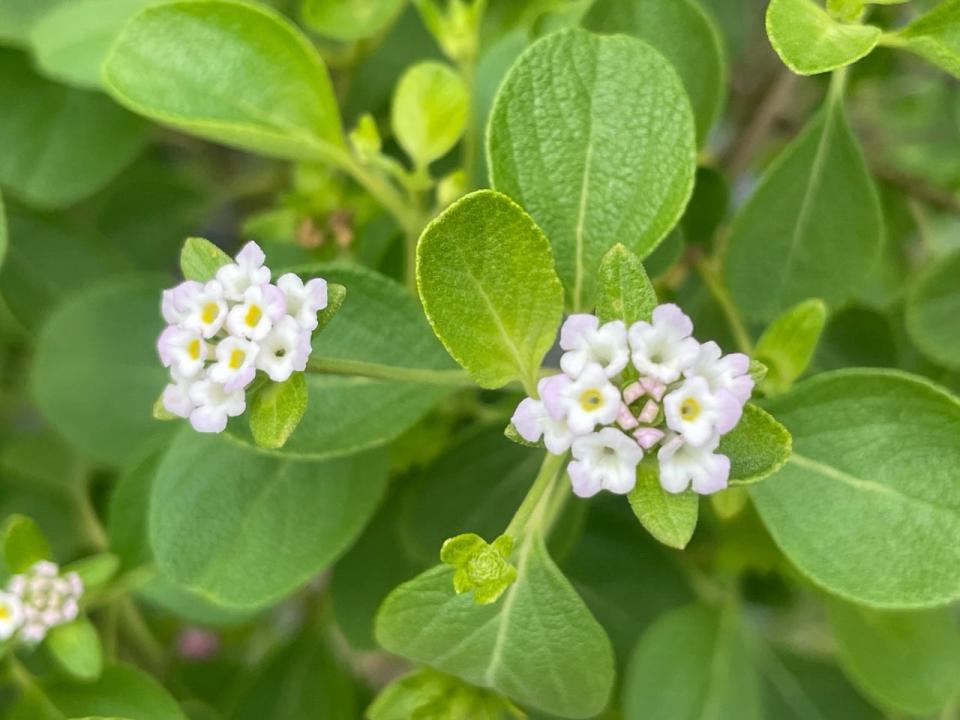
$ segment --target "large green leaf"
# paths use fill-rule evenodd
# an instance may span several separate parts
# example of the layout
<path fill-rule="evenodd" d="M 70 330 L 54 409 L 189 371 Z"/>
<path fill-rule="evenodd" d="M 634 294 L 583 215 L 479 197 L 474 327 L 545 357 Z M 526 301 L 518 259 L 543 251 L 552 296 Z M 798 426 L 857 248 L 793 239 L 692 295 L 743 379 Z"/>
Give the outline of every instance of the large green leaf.
<path fill-rule="evenodd" d="M 417 249 L 417 279 L 424 310 L 437 336 L 451 354 L 481 386 L 495 388 L 519 379 L 529 388 L 535 386 L 542 358 L 554 343 L 562 312 L 562 288 L 554 270 L 553 255 L 546 237 L 526 213 L 504 195 L 486 189 L 466 196 L 451 206 L 425 229 Z"/>
<path fill-rule="evenodd" d="M 942 366 L 960 371 L 960 333 L 957 328 L 960 310 L 960 250 L 934 262 L 918 279 L 910 291 L 906 306 L 906 326 L 912 340 L 925 355 Z"/>
<path fill-rule="evenodd" d="M 623 712 L 625 720 L 759 720 L 764 718 L 761 707 L 759 679 L 748 645 L 748 641 L 735 607 L 716 609 L 698 605 L 690 605 L 663 615 L 642 634 L 623 680 Z"/>
<path fill-rule="evenodd" d="M 722 108 L 725 91 L 727 70 L 725 57 L 720 34 L 710 16 L 696 0 L 598 0 L 590 8 L 583 21 L 583 27 L 596 32 L 628 34 L 648 43 L 659 51 L 671 62 L 683 81 L 691 102 L 696 122 L 698 142 L 702 144 Z"/>
<path fill-rule="evenodd" d="M 149 522 L 151 543 L 158 567 L 170 578 L 209 599 L 234 607 L 259 607 L 277 601 L 326 567 L 352 543 L 374 512 L 385 487 L 387 469 L 384 455 L 375 452 L 327 462 L 285 460 L 246 449 L 224 438 L 200 435 L 185 427 L 159 465 L 153 489 Z"/>
<path fill-rule="evenodd" d="M 879 41 L 882 31 L 875 26 L 841 22 L 836 19 L 814 0 L 771 0 L 766 13 L 766 30 L 771 44 L 785 64 L 798 75 L 809 75 L 826 72 L 850 64 L 869 54 Z"/>
<path fill-rule="evenodd" d="M 960 532 L 960 403 L 956 398 L 928 381 L 897 371 L 852 370 L 826 373 L 796 386 L 791 392 L 769 401 L 765 407 L 793 433 L 794 453 L 780 472 L 750 489 L 754 503 L 777 544 L 800 571 L 831 592 L 858 603 L 891 608 L 905 608 L 938 605 L 960 598 L 960 547 L 954 540 Z"/>
<path fill-rule="evenodd" d="M 622 36 L 600 37 L 578 30 L 553 34 L 535 43 L 518 59 L 502 85 L 492 111 L 487 136 L 492 184 L 522 205 L 546 233 L 554 247 L 558 271 L 566 289 L 567 305 L 575 311 L 592 309 L 596 291 L 596 272 L 604 252 L 621 240 L 642 258 L 648 254 L 678 221 L 693 188 L 696 148 L 693 113 L 682 83 L 670 63 L 652 47 L 636 39 Z"/>
<path fill-rule="evenodd" d="M 861 607 L 838 600 L 828 602 L 828 615 L 837 643 L 841 663 L 852 681 L 881 707 L 891 707 L 913 715 L 931 715 L 941 710 L 960 693 L 960 632 L 953 612 L 947 608 L 913 611 L 886 611 Z"/>
<path fill-rule="evenodd" d="M 269 155 L 299 160 L 328 160 L 342 151 L 343 139 L 337 107 L 325 66 L 313 45 L 287 19 L 263 5 L 223 0 L 198 1 L 188 0 L 145 8 L 125 25 L 103 65 L 103 79 L 107 89 L 121 104 L 156 121 L 222 143 Z"/>
<path fill-rule="evenodd" d="M 32 392 L 46 420 L 82 453 L 105 463 L 122 464 L 134 457 L 150 441 L 170 431 L 170 426 L 154 421 L 150 411 L 168 375 L 156 357 L 155 342 L 164 324 L 157 307 L 162 278 L 141 277 L 107 282 L 77 294 L 59 308 L 44 326 L 38 341 L 31 380 Z"/>
<path fill-rule="evenodd" d="M 883 242 L 883 221 L 878 196 L 858 145 L 848 126 L 840 99 L 832 94 L 826 106 L 768 169 L 755 191 L 733 221 L 724 267 L 726 282 L 740 309 L 752 319 L 769 320 L 803 300 L 816 296 L 832 306 L 853 299 L 869 280 Z"/>
<path fill-rule="evenodd" d="M 496 604 L 476 605 L 469 594 L 456 595 L 453 588 L 453 568 L 439 565 L 395 589 L 383 603 L 377 621 L 377 639 L 385 649 L 458 677 L 475 685 L 493 688 L 519 703 L 565 718 L 590 718 L 606 706 L 614 679 L 613 654 L 607 636 L 549 556 L 538 534 L 522 545 L 516 562 L 518 577 Z"/>
<path fill-rule="evenodd" d="M 944 0 L 927 13 L 914 21 L 901 31 L 885 38 L 893 45 L 899 45 L 947 71 L 956 77 L 960 77 L 960 0 Z"/>
<path fill-rule="evenodd" d="M 0 49 L 0 97 L 17 98 L 16 102 L 6 103 L 0 118 L 0 146 L 5 150 L 0 156 L 0 184 L 29 203 L 41 206 L 65 206 L 80 200 L 106 185 L 141 151 L 147 139 L 147 125 L 100 94 L 73 89 L 41 78 L 34 73 L 26 56 L 21 53 Z"/>

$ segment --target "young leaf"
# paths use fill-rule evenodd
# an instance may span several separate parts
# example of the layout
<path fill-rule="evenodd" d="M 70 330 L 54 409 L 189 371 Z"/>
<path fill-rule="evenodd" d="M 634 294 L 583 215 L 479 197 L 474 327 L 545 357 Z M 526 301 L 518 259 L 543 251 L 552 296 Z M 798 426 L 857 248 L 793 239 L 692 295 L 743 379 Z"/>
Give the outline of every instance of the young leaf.
<path fill-rule="evenodd" d="M 384 602 L 377 617 L 376 637 L 384 649 L 456 676 L 473 685 L 491 688 L 522 704 L 564 718 L 585 718 L 594 716 L 606 706 L 614 679 L 613 653 L 605 633 L 551 559 L 538 535 L 519 548 L 518 577 L 496 604 L 477 606 L 467 594 L 455 595 L 452 584 L 453 568 L 438 565 L 395 589 Z"/>
<path fill-rule="evenodd" d="M 600 264 L 598 272 L 598 289 L 596 313 L 602 323 L 621 319 L 628 327 L 638 320 L 648 320 L 657 304 L 656 294 L 640 259 L 633 253 L 618 243 L 605 254 Z"/>
<path fill-rule="evenodd" d="M 214 279 L 217 271 L 220 267 L 232 263 L 233 259 L 218 247 L 206 239 L 198 237 L 190 237 L 185 241 L 180 254 L 180 266 L 184 279 L 204 282 Z"/>
<path fill-rule="evenodd" d="M 100 94 L 73 89 L 45 80 L 34 73 L 25 54 L 0 48 L 0 97 L 17 98 L 17 102 L 6 104 L 0 123 L 0 146 L 5 150 L 0 156 L 0 183 L 31 204 L 46 207 L 62 207 L 87 197 L 107 184 L 141 152 L 147 140 L 147 125 Z"/>
<path fill-rule="evenodd" d="M 729 433 L 721 437 L 718 452 L 727 455 L 731 462 L 730 476 L 729 481 L 730 485 L 743 485 L 757 482 L 771 475 L 780 469 L 790 456 L 792 444 L 790 433 L 772 416 L 752 403 L 748 403 L 744 407 L 742 416 L 736 427 Z"/>
<path fill-rule="evenodd" d="M 818 74 L 851 64 L 869 54 L 877 44 L 882 34 L 880 28 L 871 25 L 851 24 L 839 21 L 813 0 L 771 0 L 766 13 L 766 28 L 771 44 L 782 60 L 792 71 L 800 75 Z"/>
<path fill-rule="evenodd" d="M 377 35 L 393 21 L 403 8 L 405 0 L 302 0 L 302 13 L 304 22 L 312 29 L 323 36 L 344 41 L 353 41 Z"/>
<path fill-rule="evenodd" d="M 562 288 L 554 270 L 553 256 L 547 239 L 529 216 L 506 196 L 492 191 L 477 191 L 456 202 L 426 228 L 417 248 L 417 279 L 424 310 L 436 334 L 448 351 L 482 387 L 497 388 L 513 380 L 521 380 L 529 390 L 535 386 L 542 358 L 554 343 L 562 312 Z"/>
<path fill-rule="evenodd" d="M 599 37 L 579 30 L 554 33 L 536 42 L 520 56 L 501 87 L 491 114 L 487 137 L 492 185 L 520 203 L 543 229 L 553 245 L 569 309 L 586 311 L 595 305 L 597 267 L 606 251 L 624 237 L 630 250 L 645 258 L 677 222 L 693 189 L 696 147 L 693 114 L 683 85 L 670 63 L 657 51 L 637 39 L 621 36 Z"/>
<path fill-rule="evenodd" d="M 734 220 L 724 265 L 725 278 L 737 306 L 752 319 L 769 320 L 796 304 L 811 297 L 820 297 L 831 307 L 853 299 L 869 279 L 882 245 L 883 221 L 878 196 L 857 143 L 848 126 L 840 99 L 832 96 L 824 109 L 778 157 Z"/>
<path fill-rule="evenodd" d="M 86 617 L 80 617 L 72 622 L 52 628 L 45 641 L 45 647 L 60 667 L 70 675 L 79 680 L 87 682 L 96 680 L 101 674 L 103 667 L 103 650 L 97 630 Z"/>
<path fill-rule="evenodd" d="M 691 101 L 696 121 L 698 144 L 702 144 L 722 108 L 726 86 L 727 66 L 720 33 L 711 17 L 696 0 L 600 0 L 592 5 L 583 20 L 583 26 L 589 30 L 602 33 L 622 33 L 633 36 L 649 44 L 662 53 L 672 64 L 683 81 Z"/>
<path fill-rule="evenodd" d="M 778 474 L 749 489 L 756 507 L 775 541 L 799 570 L 832 593 L 861 604 L 895 609 L 939 605 L 960 598 L 960 546 L 952 540 L 960 534 L 960 444 L 960 400 L 926 380 L 897 371 L 849 370 L 821 374 L 767 403 L 767 407 L 793 434 L 794 453 Z"/>
<path fill-rule="evenodd" d="M 325 66 L 315 48 L 292 23 L 264 5 L 228 0 L 187 0 L 148 7 L 132 18 L 124 27 L 104 62 L 102 76 L 107 91 L 121 104 L 153 120 L 214 141 L 271 156 L 294 159 L 327 161 L 343 152 L 343 140 L 338 110 Z"/>
<path fill-rule="evenodd" d="M 682 549 L 688 544 L 696 527 L 698 518 L 699 496 L 690 491 L 678 494 L 667 493 L 660 484 L 657 463 L 643 462 L 637 467 L 637 484 L 628 496 L 630 505 L 641 524 L 659 541 L 673 548 Z"/>
<path fill-rule="evenodd" d="M 902 47 L 936 65 L 956 77 L 960 77 L 960 41 L 957 31 L 960 26 L 960 0 L 944 0 L 928 12 L 912 22 L 899 32 L 885 37 L 889 44 Z"/>
<path fill-rule="evenodd" d="M 53 557 L 51 549 L 41 530 L 31 518 L 21 515 L 12 515 L 6 519 L 0 531 L 0 545 L 2 549 L 4 570 L 10 574 L 18 574 L 24 572 L 37 562 L 43 560 L 48 560 Z"/>
<path fill-rule="evenodd" d="M 642 634 L 623 680 L 622 698 L 624 717 L 648 720 L 697 720 L 708 717 L 714 720 L 760 720 L 764 717 L 761 706 L 759 677 L 749 650 L 748 641 L 735 607 L 716 609 L 700 605 L 690 605 L 662 615 Z"/>
<path fill-rule="evenodd" d="M 837 643 L 841 663 L 849 677 L 864 693 L 881 707 L 891 707 L 911 715 L 926 716 L 938 713 L 960 692 L 960 631 L 950 608 L 903 612 L 895 612 L 864 608 L 832 598 L 827 604 L 828 615 Z"/>
<path fill-rule="evenodd" d="M 174 441 L 158 468 L 153 490 L 149 522 L 151 544 L 159 570 L 174 581 L 220 604 L 240 608 L 262 607 L 280 599 L 324 568 L 350 545 L 374 511 L 387 481 L 385 457 L 378 453 L 368 453 L 328 462 L 282 460 L 243 447 L 225 438 L 200 435 L 186 428 Z"/>
<path fill-rule="evenodd" d="M 249 421 L 251 433 L 256 444 L 261 447 L 275 449 L 283 447 L 300 422 L 306 410 L 308 399 L 306 383 L 303 373 L 294 373 L 287 381 L 280 383 L 270 383 L 257 394 L 252 404 Z"/>
<path fill-rule="evenodd" d="M 505 699 L 493 692 L 468 685 L 451 676 L 424 668 L 398 678 L 382 689 L 366 712 L 368 720 L 408 720 L 412 718 L 431 716 L 477 720 L 521 720 L 527 716 Z"/>
<path fill-rule="evenodd" d="M 951 369 L 960 370 L 960 334 L 957 323 L 960 316 L 960 284 L 957 279 L 960 275 L 960 250 L 938 260 L 926 269 L 910 290 L 906 305 L 906 326 L 911 339 L 926 356 L 938 364 Z"/>
<path fill-rule="evenodd" d="M 391 123 L 395 137 L 417 168 L 423 168 L 444 155 L 457 143 L 464 131 L 469 98 L 466 86 L 460 75 L 447 65 L 438 62 L 428 61 L 416 64 L 407 70 L 401 78 L 395 90 L 391 112 Z"/>
<path fill-rule="evenodd" d="M 766 394 L 777 394 L 786 391 L 806 369 L 813 355 L 826 322 L 827 308 L 821 300 L 811 299 L 795 306 L 775 319 L 766 329 L 755 346 L 755 356 L 769 368 L 764 384 Z"/>
<path fill-rule="evenodd" d="M 346 298 L 347 291 L 346 287 L 340 284 L 327 282 L 327 306 L 319 312 L 317 317 L 318 323 L 317 327 L 314 331 L 314 336 L 323 330 L 340 310 Z"/>
<path fill-rule="evenodd" d="M 80 578 L 85 589 L 98 587 L 109 581 L 116 573 L 120 564 L 120 560 L 118 556 L 112 553 L 105 552 L 86 557 L 69 564 L 63 568 L 63 573 L 75 572 Z"/>

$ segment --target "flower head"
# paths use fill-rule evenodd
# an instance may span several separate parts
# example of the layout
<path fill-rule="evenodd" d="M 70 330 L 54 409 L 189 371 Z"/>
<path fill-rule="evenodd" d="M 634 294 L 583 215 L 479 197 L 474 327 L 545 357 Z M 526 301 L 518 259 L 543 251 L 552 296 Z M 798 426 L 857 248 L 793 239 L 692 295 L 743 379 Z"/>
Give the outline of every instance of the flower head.
<path fill-rule="evenodd" d="M 244 388 L 254 379 L 256 371 L 255 361 L 260 350 L 258 345 L 250 341 L 237 337 L 232 336 L 224 339 L 216 346 L 216 362 L 208 369 L 208 376 L 212 381 L 223 384 L 225 392 L 232 393 Z"/>
<path fill-rule="evenodd" d="M 570 448 L 573 436 L 563 418 L 556 419 L 548 412 L 543 402 L 526 397 L 518 406 L 513 415 L 511 421 L 520 436 L 528 442 L 534 443 L 539 441 L 542 437 L 546 448 L 553 454 L 561 454 Z"/>
<path fill-rule="evenodd" d="M 705 444 L 715 435 L 724 434 L 733 429 L 739 420 L 742 413 L 742 405 L 730 391 L 722 389 L 712 393 L 706 379 L 699 377 L 693 377 L 686 380 L 676 389 L 665 396 L 663 403 L 667 426 L 683 436 L 684 440 L 691 445 L 698 446 Z"/>
<path fill-rule="evenodd" d="M 693 363 L 699 351 L 699 344 L 691 335 L 693 328 L 692 322 L 675 304 L 659 305 L 653 312 L 651 322 L 639 321 L 630 326 L 628 336 L 634 365 L 641 375 L 648 376 L 665 383 L 671 383 L 677 380 L 683 371 Z"/>
<path fill-rule="evenodd" d="M 227 328 L 231 335 L 259 342 L 268 335 L 274 324 L 284 317 L 286 310 L 285 297 L 276 286 L 267 284 L 248 287 L 239 303 L 230 309 L 227 319 Z"/>
<path fill-rule="evenodd" d="M 203 285 L 189 281 L 174 289 L 174 301 L 182 314 L 182 319 L 179 324 L 182 328 L 195 330 L 201 333 L 204 338 L 211 338 L 217 334 L 223 326 L 227 316 L 227 304 L 223 293 L 223 289 L 218 281 L 210 281 Z"/>
<path fill-rule="evenodd" d="M 189 398 L 196 407 L 191 412 L 189 418 L 194 429 L 200 432 L 208 432 L 219 433 L 225 429 L 229 417 L 239 416 L 245 411 L 246 405 L 245 396 L 243 390 L 239 389 L 229 392 L 222 384 L 206 378 L 192 384 L 189 391 Z"/>
<path fill-rule="evenodd" d="M 742 404 L 749 400 L 755 383 L 749 374 L 749 357 L 741 353 L 734 353 L 723 356 L 720 348 L 713 340 L 700 345 L 697 357 L 691 365 L 683 371 L 685 377 L 702 377 L 707 383 L 711 391 L 728 390 Z"/>
<path fill-rule="evenodd" d="M 39 561 L 32 566 L 25 573 L 13 576 L 8 583 L 8 593 L 16 597 L 20 604 L 22 615 L 22 622 L 17 635 L 20 640 L 29 644 L 39 643 L 46 635 L 50 629 L 73 620 L 79 615 L 79 602 L 83 592 L 83 585 L 78 575 L 72 572 L 61 576 L 57 564 L 47 561 Z"/>
<path fill-rule="evenodd" d="M 283 382 L 295 371 L 304 371 L 311 349 L 309 331 L 305 331 L 292 317 L 286 316 L 272 329 L 270 333 L 260 344 L 260 350 L 256 359 L 257 367 L 265 372 L 274 382 Z"/>
<path fill-rule="evenodd" d="M 661 486 L 670 493 L 680 493 L 691 487 L 697 494 L 711 494 L 727 487 L 730 468 L 730 461 L 728 457 L 714 452 L 719 444 L 719 436 L 715 435 L 704 444 L 698 447 L 685 442 L 682 436 L 672 433 L 661 447 L 658 453 Z"/>
<path fill-rule="evenodd" d="M 248 288 L 263 285 L 270 282 L 271 272 L 269 268 L 264 265 L 265 255 L 262 249 L 254 242 L 248 242 L 235 257 L 235 262 L 223 266 L 217 271 L 216 278 L 223 287 L 226 298 L 232 301 L 238 301 L 242 300 Z"/>
<path fill-rule="evenodd" d="M 158 353 L 164 366 L 170 368 L 182 377 L 187 378 L 193 377 L 200 373 L 208 356 L 209 348 L 199 330 L 189 329 L 170 324 L 161 334 L 157 342 Z"/>
<path fill-rule="evenodd" d="M 495 602 L 516 579 L 518 571 L 507 560 L 512 550 L 513 542 L 509 536 L 502 535 L 489 545 L 479 535 L 467 533 L 446 540 L 441 549 L 440 557 L 442 562 L 455 568 L 453 581 L 455 593 L 460 594 L 472 590 L 474 602 L 478 604 L 489 604 Z"/>
<path fill-rule="evenodd" d="M 292 273 L 287 273 L 278 279 L 277 286 L 283 293 L 286 303 L 286 312 L 296 320 L 304 330 L 310 331 L 315 330 L 318 324 L 317 313 L 327 306 L 327 282 L 320 278 L 314 278 L 304 283 L 300 277 Z"/>
<path fill-rule="evenodd" d="M 579 376 L 587 366 L 594 363 L 602 366 L 606 375 L 611 378 L 623 371 L 629 361 L 630 357 L 625 324 L 621 321 L 612 321 L 601 326 L 596 316 L 587 314 L 576 314 L 568 317 L 561 328 L 560 347 L 566 351 L 561 357 L 560 364 L 563 371 L 569 376 L 574 378 Z"/>
<path fill-rule="evenodd" d="M 605 427 L 595 433 L 576 438 L 572 444 L 573 461 L 569 463 L 568 470 L 574 493 L 581 497 L 591 497 L 603 489 L 619 494 L 626 494 L 632 490 L 636 482 L 636 468 L 643 456 L 643 451 L 636 441 L 615 428 Z"/>
<path fill-rule="evenodd" d="M 561 402 L 562 414 L 572 432 L 577 435 L 592 432 L 597 425 L 609 424 L 617 418 L 621 400 L 620 391 L 612 384 L 601 366 L 595 363 L 590 363 L 575 380 L 563 384 L 558 393 Z M 552 402 L 545 400 L 548 410 L 552 409 Z"/>

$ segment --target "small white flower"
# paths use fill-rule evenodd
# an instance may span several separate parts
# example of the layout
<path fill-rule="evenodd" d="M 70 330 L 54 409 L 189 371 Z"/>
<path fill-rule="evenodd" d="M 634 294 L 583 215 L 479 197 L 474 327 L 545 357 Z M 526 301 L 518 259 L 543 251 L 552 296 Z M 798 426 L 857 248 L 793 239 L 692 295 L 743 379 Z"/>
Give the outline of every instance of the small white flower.
<path fill-rule="evenodd" d="M 6 641 L 20 628 L 24 620 L 23 608 L 20 598 L 11 593 L 0 591 L 0 642 Z"/>
<path fill-rule="evenodd" d="M 641 375 L 649 376 L 663 383 L 672 383 L 680 377 L 681 372 L 690 366 L 696 358 L 699 351 L 699 343 L 691 336 L 693 325 L 689 318 L 673 303 L 657 306 L 652 315 L 652 322 L 638 321 L 629 328 L 628 335 L 634 365 Z"/>
<path fill-rule="evenodd" d="M 719 443 L 719 436 L 715 435 L 706 443 L 699 447 L 692 446 L 679 435 L 672 435 L 664 442 L 658 453 L 660 483 L 665 490 L 674 494 L 684 492 L 690 485 L 697 494 L 711 494 L 727 487 L 730 469 L 729 457 L 714 452 Z"/>
<path fill-rule="evenodd" d="M 560 347 L 566 351 L 562 356 L 560 362 L 561 369 L 570 376 L 574 378 L 578 377 L 589 364 L 596 363 L 602 366 L 608 377 L 614 377 L 625 368 L 630 358 L 625 324 L 621 321 L 613 321 L 600 326 L 598 317 L 588 314 L 575 314 L 568 317 L 561 328 Z"/>
<path fill-rule="evenodd" d="M 230 393 L 226 392 L 222 384 L 204 378 L 193 383 L 190 389 L 190 399 L 196 407 L 190 414 L 189 418 L 193 428 L 199 432 L 210 433 L 220 433 L 226 428 L 228 417 L 240 416 L 245 410 L 246 405 L 244 391 L 240 390 Z"/>
<path fill-rule="evenodd" d="M 311 351 L 309 331 L 304 331 L 292 317 L 286 316 L 275 325 L 272 330 L 260 344 L 260 350 L 256 359 L 257 367 L 265 372 L 274 382 L 282 382 L 288 379 L 294 371 L 304 371 Z"/>
<path fill-rule="evenodd" d="M 742 405 L 732 393 L 722 389 L 713 394 L 706 380 L 700 377 L 694 377 L 686 380 L 675 390 L 665 396 L 663 405 L 667 426 L 683 436 L 687 443 L 694 446 L 701 446 L 708 442 L 716 434 L 724 434 L 732 430 L 739 420 L 742 413 Z"/>
<path fill-rule="evenodd" d="M 620 391 L 610 382 L 601 366 L 595 362 L 588 365 L 576 380 L 564 382 L 560 380 L 556 381 L 558 388 L 556 394 L 561 401 L 560 415 L 566 419 L 569 428 L 576 436 L 592 432 L 597 425 L 606 425 L 614 422 L 618 415 L 621 403 Z M 544 393 L 544 402 L 551 414 L 556 415 L 549 394 Z"/>
<path fill-rule="evenodd" d="M 701 377 L 706 380 L 711 391 L 727 390 L 733 394 L 742 405 L 749 400 L 755 381 L 749 376 L 749 357 L 741 353 L 734 353 L 723 356 L 720 348 L 713 340 L 700 345 L 699 354 L 690 367 L 684 370 L 685 377 Z"/>
<path fill-rule="evenodd" d="M 577 438 L 572 442 L 572 454 L 575 459 L 568 464 L 568 471 L 574 493 L 581 497 L 589 497 L 605 489 L 617 494 L 626 494 L 634 488 L 636 481 L 636 468 L 643 456 L 643 451 L 635 441 L 615 428 L 605 427 L 595 433 Z"/>
<path fill-rule="evenodd" d="M 297 320 L 302 328 L 311 332 L 318 326 L 317 313 L 327 306 L 327 282 L 320 278 L 311 279 L 305 285 L 300 277 L 292 273 L 287 273 L 279 278 L 276 285 L 283 292 L 286 302 L 286 312 Z"/>
<path fill-rule="evenodd" d="M 18 639 L 27 644 L 35 644 L 40 642 L 52 628 L 75 619 L 79 613 L 79 601 L 83 591 L 83 585 L 77 573 L 69 573 L 63 577 L 59 576 L 59 567 L 50 561 L 41 561 L 34 564 L 26 573 L 12 577 L 8 585 L 8 590 L 20 603 L 22 614 L 22 624 L 18 633 Z"/>
<path fill-rule="evenodd" d="M 270 269 L 264 265 L 265 255 L 261 248 L 254 242 L 248 242 L 235 257 L 236 262 L 223 266 L 217 271 L 216 278 L 223 286 L 226 297 L 233 301 L 239 301 L 243 299 L 248 288 L 269 283 L 271 275 Z"/>
<path fill-rule="evenodd" d="M 186 378 L 180 375 L 176 370 L 171 370 L 171 377 L 173 381 L 164 388 L 162 395 L 162 404 L 167 411 L 181 418 L 188 418 L 196 406 L 190 398 L 190 389 L 195 381 L 195 378 Z"/>
<path fill-rule="evenodd" d="M 211 338 L 220 331 L 227 316 L 227 306 L 220 283 L 214 280 L 202 285 L 189 281 L 174 289 L 174 297 L 173 302 L 179 310 L 182 317 L 180 325 L 185 328 L 199 331 L 204 338 Z"/>
<path fill-rule="evenodd" d="M 521 437 L 529 442 L 538 442 L 542 436 L 548 451 L 554 454 L 560 454 L 567 451 L 570 447 L 573 437 L 563 417 L 554 417 L 548 410 L 544 401 L 525 398 L 516 409 L 511 420 L 518 433 Z M 542 398 L 550 394 L 551 378 L 544 378 L 538 382 L 538 392 Z"/>
<path fill-rule="evenodd" d="M 285 315 L 286 306 L 283 294 L 276 286 L 268 284 L 248 287 L 243 296 L 242 301 L 230 309 L 226 323 L 229 334 L 254 341 L 259 341 L 266 337 L 274 325 Z"/>
<path fill-rule="evenodd" d="M 203 368 L 209 349 L 199 330 L 186 329 L 175 325 L 168 325 L 157 340 L 157 350 L 163 365 L 176 371 L 181 376 L 185 378 L 193 377 L 199 374 Z"/>
<path fill-rule="evenodd" d="M 255 343 L 231 336 L 221 341 L 216 348 L 216 355 L 217 361 L 208 369 L 208 376 L 212 381 L 223 384 L 225 392 L 229 394 L 247 387 L 254 378 L 256 373 L 256 367 L 255 363 L 259 348 Z"/>

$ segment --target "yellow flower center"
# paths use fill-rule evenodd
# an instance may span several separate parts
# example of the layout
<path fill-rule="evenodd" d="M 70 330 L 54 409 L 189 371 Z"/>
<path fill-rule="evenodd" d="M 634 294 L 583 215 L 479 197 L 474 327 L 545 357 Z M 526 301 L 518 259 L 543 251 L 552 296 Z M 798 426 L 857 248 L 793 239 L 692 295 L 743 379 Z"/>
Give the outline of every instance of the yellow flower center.
<path fill-rule="evenodd" d="M 193 339 L 187 346 L 187 353 L 191 359 L 196 360 L 200 358 L 201 344 L 199 339 Z"/>
<path fill-rule="evenodd" d="M 0 605 L 0 620 L 6 620 L 10 618 L 11 614 L 9 608 L 5 605 Z"/>
<path fill-rule="evenodd" d="M 694 422 L 700 414 L 702 410 L 701 406 L 697 400 L 693 397 L 689 397 L 684 399 L 680 406 L 680 413 L 681 419 L 687 422 Z"/>
<path fill-rule="evenodd" d="M 603 398 L 601 392 L 595 388 L 591 388 L 582 392 L 578 400 L 580 405 L 583 410 L 589 412 L 597 409 L 603 404 Z"/>
<path fill-rule="evenodd" d="M 262 312 L 258 305 L 251 305 L 248 309 L 247 313 L 243 321 L 251 328 L 256 326 L 259 322 L 262 316 Z"/>
<path fill-rule="evenodd" d="M 219 312 L 219 309 L 216 303 L 211 302 L 204 305 L 201 314 L 201 319 L 204 324 L 210 324 L 216 319 Z"/>
<path fill-rule="evenodd" d="M 245 352 L 239 348 L 232 350 L 228 360 L 228 366 L 232 369 L 237 369 L 241 367 L 245 358 Z"/>

